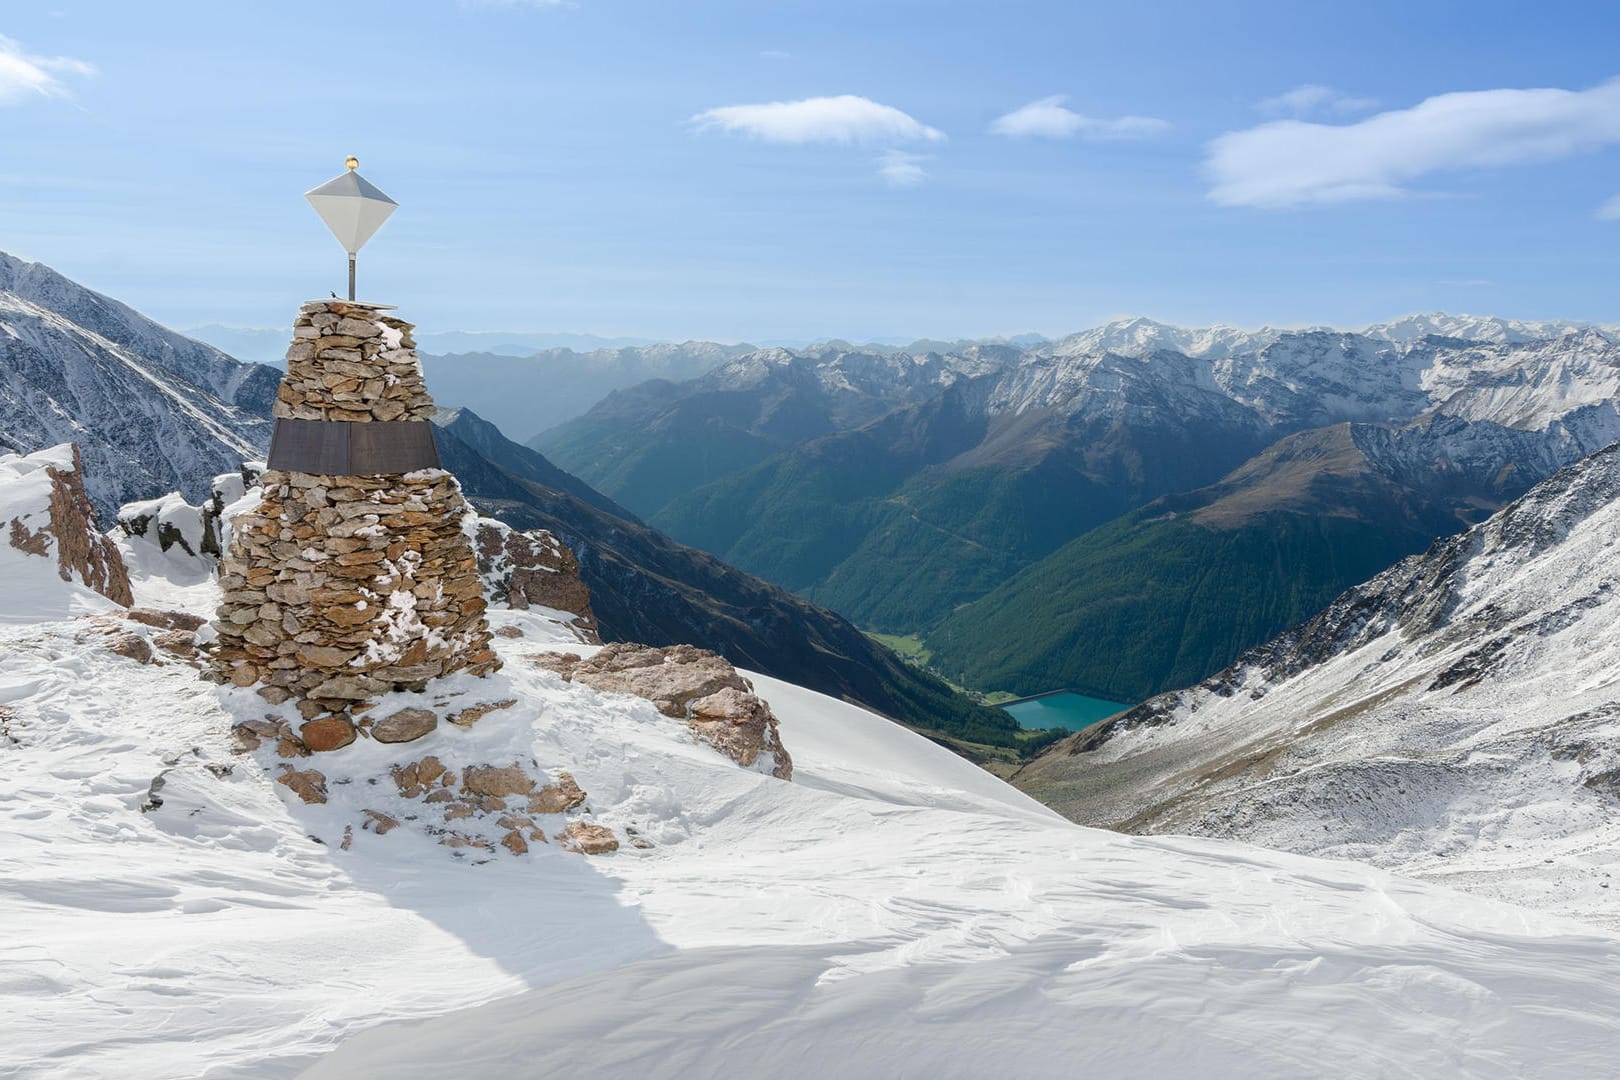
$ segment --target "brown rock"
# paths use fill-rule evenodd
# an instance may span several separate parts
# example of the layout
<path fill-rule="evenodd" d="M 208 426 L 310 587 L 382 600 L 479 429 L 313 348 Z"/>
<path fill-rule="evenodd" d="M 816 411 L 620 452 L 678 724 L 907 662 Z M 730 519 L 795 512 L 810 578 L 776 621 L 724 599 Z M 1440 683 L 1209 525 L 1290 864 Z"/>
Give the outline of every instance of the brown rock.
<path fill-rule="evenodd" d="M 587 796 L 568 772 L 562 772 L 555 783 L 547 784 L 541 787 L 530 796 L 528 807 L 530 813 L 543 814 L 552 814 L 561 813 L 583 804 Z"/>
<path fill-rule="evenodd" d="M 576 822 L 568 823 L 559 842 L 566 849 L 589 855 L 609 853 L 618 849 L 619 844 L 611 829 L 604 826 Z"/>
<path fill-rule="evenodd" d="M 362 829 L 374 832 L 378 835 L 384 835 L 400 825 L 398 820 L 386 814 L 366 809 L 365 813 L 367 820 L 362 823 Z"/>
<path fill-rule="evenodd" d="M 519 831 L 514 829 L 507 832 L 500 841 L 501 845 L 506 848 L 514 855 L 526 854 L 529 850 L 528 845 Z"/>
<path fill-rule="evenodd" d="M 430 786 L 446 774 L 446 767 L 436 756 L 430 755 L 418 762 L 416 766 L 420 782 L 425 786 Z"/>
<path fill-rule="evenodd" d="M 117 631 L 106 635 L 105 646 L 109 651 L 142 664 L 150 664 L 154 658 L 150 643 L 142 635 L 128 631 Z"/>
<path fill-rule="evenodd" d="M 416 740 L 428 734 L 436 728 L 438 720 L 436 715 L 427 709 L 408 708 L 393 713 L 376 722 L 371 731 L 372 738 L 384 743 L 402 743 Z"/>
<path fill-rule="evenodd" d="M 480 719 L 492 712 L 509 708 L 517 704 L 516 699 L 507 699 L 500 701 L 477 704 L 450 714 L 447 718 L 453 725 L 464 728 L 469 728 Z"/>
<path fill-rule="evenodd" d="M 513 625 L 506 625 L 497 628 L 492 632 L 496 635 L 505 638 L 515 639 L 524 637 L 524 632 L 520 627 Z"/>
<path fill-rule="evenodd" d="M 283 773 L 277 777 L 277 782 L 286 786 L 296 794 L 307 804 L 324 804 L 327 800 L 326 776 L 317 770 L 295 770 L 289 765 L 282 765 Z"/>
<path fill-rule="evenodd" d="M 512 795 L 525 795 L 534 789 L 534 782 L 517 766 L 502 767 L 483 765 L 464 768 L 462 778 L 462 788 L 469 793 L 503 799 Z"/>
<path fill-rule="evenodd" d="M 351 744 L 356 739 L 356 731 L 352 722 L 345 717 L 330 716 L 306 722 L 302 725 L 299 732 L 303 743 L 313 752 L 330 752 Z"/>
<path fill-rule="evenodd" d="M 168 630 L 195 631 L 208 621 L 202 617 L 185 612 L 147 608 L 132 608 L 123 613 L 125 618 L 159 629 Z"/>

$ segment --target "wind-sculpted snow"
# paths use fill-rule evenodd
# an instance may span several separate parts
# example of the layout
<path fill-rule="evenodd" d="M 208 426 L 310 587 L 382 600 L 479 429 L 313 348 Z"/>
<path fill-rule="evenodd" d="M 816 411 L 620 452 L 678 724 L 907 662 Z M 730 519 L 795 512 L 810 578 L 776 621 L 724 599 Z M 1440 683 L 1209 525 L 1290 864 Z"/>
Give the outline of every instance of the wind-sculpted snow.
<path fill-rule="evenodd" d="M 1339 597 L 1315 618 L 1255 650 L 1199 686 L 1154 698 L 1110 723 L 1060 744 L 1020 774 L 1018 783 L 1078 820 L 1135 830 L 1235 837 L 1310 854 L 1354 858 L 1613 926 L 1620 925 L 1620 705 L 1614 673 L 1620 665 L 1620 446 L 1612 446 L 1564 469 L 1470 531 L 1441 541 Z"/>
<path fill-rule="evenodd" d="M 535 610 L 491 616 L 523 637 L 499 637 L 518 723 L 439 731 L 429 738 L 502 759 L 515 753 L 577 777 L 592 818 L 643 844 L 587 860 L 549 843 L 458 858 L 407 819 L 384 835 L 356 829 L 345 849 L 341 825 L 361 806 L 395 810 L 393 784 L 366 782 L 391 751 L 377 742 L 299 762 L 327 770 L 330 802 L 305 806 L 253 757 L 230 753 L 222 696 L 181 659 L 143 664 L 108 651 L 83 620 L 0 628 L 0 745 L 10 776 L 0 794 L 0 916 L 5 926 L 1 1064 L 20 1074 L 70 1078 L 584 1076 L 602 1080 L 692 1077 L 1072 1076 L 1079 1062 L 1109 1077 L 1603 1076 L 1620 1035 L 1620 938 L 1359 867 L 1209 840 L 1129 837 L 1075 827 L 948 751 L 858 708 L 750 672 L 797 760 L 792 784 L 734 766 L 641 699 L 569 683 L 525 658 L 538 650 L 584 649 L 567 629 Z M 207 596 L 150 579 L 136 581 L 137 603 Z"/>

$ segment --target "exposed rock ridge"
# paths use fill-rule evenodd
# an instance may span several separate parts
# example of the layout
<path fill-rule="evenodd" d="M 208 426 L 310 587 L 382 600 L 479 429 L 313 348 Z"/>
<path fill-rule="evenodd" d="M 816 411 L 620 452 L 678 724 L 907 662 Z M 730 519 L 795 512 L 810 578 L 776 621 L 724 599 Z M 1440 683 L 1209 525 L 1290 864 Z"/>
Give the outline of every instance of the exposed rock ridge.
<path fill-rule="evenodd" d="M 661 649 L 632 643 L 610 643 L 585 660 L 574 654 L 536 654 L 533 661 L 560 674 L 564 679 L 607 692 L 628 693 L 648 699 L 663 715 L 685 720 L 693 734 L 745 768 L 754 768 L 784 780 L 792 779 L 792 759 L 781 742 L 778 723 L 767 702 L 755 695 L 753 687 L 724 657 L 686 644 Z"/>
<path fill-rule="evenodd" d="M 82 460 L 77 445 L 70 443 L 27 455 L 0 455 L 0 473 L 20 478 L 42 471 L 48 483 L 33 496 L 38 501 L 15 507 L 5 523 L 5 541 L 14 549 L 30 555 L 54 559 L 61 579 L 80 583 L 126 607 L 134 602 L 126 567 L 116 545 L 100 533 L 84 484 Z"/>

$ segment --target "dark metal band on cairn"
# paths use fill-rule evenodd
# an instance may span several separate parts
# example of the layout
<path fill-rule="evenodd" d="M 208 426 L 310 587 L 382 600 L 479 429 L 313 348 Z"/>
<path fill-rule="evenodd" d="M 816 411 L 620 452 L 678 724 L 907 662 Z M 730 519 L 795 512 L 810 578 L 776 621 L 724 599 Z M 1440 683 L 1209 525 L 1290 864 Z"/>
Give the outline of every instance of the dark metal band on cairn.
<path fill-rule="evenodd" d="M 268 456 L 269 469 L 335 476 L 402 474 L 441 466 L 430 423 L 419 421 L 379 421 L 357 422 L 284 418 L 276 420 Z"/>

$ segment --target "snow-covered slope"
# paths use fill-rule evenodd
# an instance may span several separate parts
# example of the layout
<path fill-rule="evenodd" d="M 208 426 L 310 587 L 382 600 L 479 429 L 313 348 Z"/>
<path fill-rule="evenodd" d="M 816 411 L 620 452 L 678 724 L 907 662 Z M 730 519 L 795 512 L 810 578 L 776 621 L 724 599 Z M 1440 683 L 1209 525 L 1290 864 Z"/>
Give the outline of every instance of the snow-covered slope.
<path fill-rule="evenodd" d="M 92 619 L 0 628 L 0 745 L 9 781 L 0 787 L 0 1014 L 6 1017 L 0 1069 L 24 1077 L 397 1077 L 580 1075 L 595 1078 L 1005 1075 L 1157 1077 L 1195 1069 L 1202 1077 L 1597 1076 L 1610 1067 L 1620 1034 L 1620 939 L 1548 916 L 1401 880 L 1380 871 L 1210 840 L 1129 837 L 1075 827 L 932 743 L 851 706 L 757 676 L 797 765 L 792 783 L 736 767 L 641 700 L 568 683 L 524 658 L 539 649 L 582 649 L 564 625 L 534 611 L 491 614 L 525 636 L 499 639 L 507 670 L 481 688 L 511 695 L 519 704 L 469 730 L 447 727 L 396 753 L 520 754 L 579 779 L 590 817 L 648 845 L 589 859 L 546 844 L 459 859 L 412 820 L 384 777 L 390 749 L 375 741 L 302 762 L 327 771 L 331 801 L 307 807 L 267 775 L 264 758 L 230 753 L 222 696 L 181 659 L 142 665 L 105 649 L 105 624 Z M 371 806 L 403 818 L 387 835 L 343 828 Z"/>
<path fill-rule="evenodd" d="M 1438 313 L 1424 313 L 1411 315 L 1367 327 L 1361 332 L 1367 336 L 1404 344 L 1413 344 L 1432 336 L 1476 342 L 1511 344 L 1555 338 L 1593 328 L 1592 323 L 1569 320 L 1523 320 L 1490 316 Z M 1612 334 L 1620 327 L 1609 326 L 1600 328 Z"/>
<path fill-rule="evenodd" d="M 1199 687 L 1155 698 L 1103 728 L 1060 744 L 1020 774 L 1018 783 L 1080 821 L 1144 832 L 1190 833 L 1237 838 L 1316 855 L 1355 859 L 1620 928 L 1620 478 L 1620 445 L 1561 471 L 1482 524 L 1432 547 L 1345 594 L 1311 622 L 1252 652 Z"/>
<path fill-rule="evenodd" d="M 268 395 L 260 402 L 258 373 L 274 369 L 245 367 L 218 351 L 168 332 L 118 304 L 69 282 L 45 268 L 0 255 L 0 447 L 27 453 L 67 441 L 77 442 L 85 461 L 88 490 L 100 516 L 108 522 L 122 503 L 175 490 L 196 501 L 207 495 L 212 477 L 246 458 L 262 457 L 269 440 Z"/>

